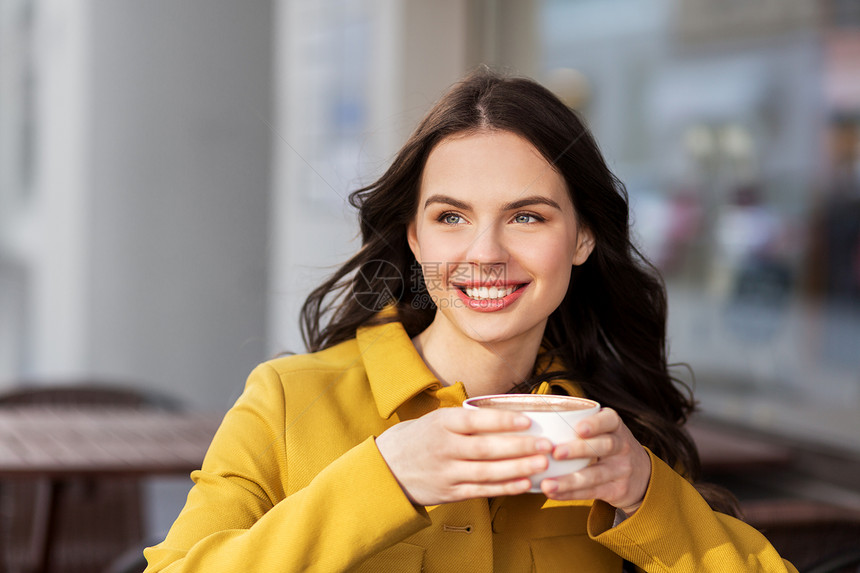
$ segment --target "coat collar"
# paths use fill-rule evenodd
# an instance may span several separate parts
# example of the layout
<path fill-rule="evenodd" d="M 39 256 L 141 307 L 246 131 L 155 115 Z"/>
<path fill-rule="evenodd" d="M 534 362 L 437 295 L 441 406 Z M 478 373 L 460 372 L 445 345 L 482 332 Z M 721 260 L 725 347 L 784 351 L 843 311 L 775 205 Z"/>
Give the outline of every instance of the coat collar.
<path fill-rule="evenodd" d="M 391 317 L 393 321 L 388 323 L 357 328 L 356 338 L 376 405 L 380 416 L 387 419 L 406 402 L 425 390 L 437 390 L 443 386 L 423 361 L 401 323 L 395 319 L 396 314 L 391 306 L 380 312 L 379 317 Z M 576 383 L 566 380 L 555 380 L 541 384 L 533 393 L 546 394 L 557 392 L 575 396 L 583 396 L 582 391 Z M 560 359 L 549 360 L 542 354 L 538 360 L 538 370 L 563 370 Z"/>
<path fill-rule="evenodd" d="M 370 385 L 380 416 L 387 419 L 404 403 L 424 390 L 441 388 L 441 384 L 420 357 L 411 340 L 400 322 L 392 322 L 385 324 L 361 327 L 357 331 L 356 337 Z"/>

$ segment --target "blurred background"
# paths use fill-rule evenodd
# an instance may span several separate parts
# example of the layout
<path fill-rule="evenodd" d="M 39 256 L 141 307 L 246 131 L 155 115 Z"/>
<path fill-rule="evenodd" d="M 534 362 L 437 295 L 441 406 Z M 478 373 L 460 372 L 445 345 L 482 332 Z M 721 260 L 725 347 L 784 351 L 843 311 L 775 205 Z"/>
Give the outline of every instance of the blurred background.
<path fill-rule="evenodd" d="M 694 385 L 704 418 L 720 426 L 791 448 L 817 468 L 806 481 L 785 477 L 788 491 L 860 509 L 856 478 L 860 461 L 860 91 L 860 2 L 853 0 L 365 0 L 0 0 L 0 390 L 92 380 L 169 395 L 190 409 L 224 412 L 241 393 L 246 375 L 257 363 L 284 351 L 302 352 L 297 312 L 308 291 L 358 248 L 355 215 L 345 203 L 346 194 L 380 174 L 418 120 L 445 88 L 481 62 L 540 80 L 584 116 L 630 194 L 638 243 L 664 273 L 669 292 L 671 361 L 690 364 L 676 373 Z M 151 480 L 148 529 L 165 530 L 180 509 L 189 480 Z M 758 491 L 753 483 L 735 483 L 740 493 Z"/>

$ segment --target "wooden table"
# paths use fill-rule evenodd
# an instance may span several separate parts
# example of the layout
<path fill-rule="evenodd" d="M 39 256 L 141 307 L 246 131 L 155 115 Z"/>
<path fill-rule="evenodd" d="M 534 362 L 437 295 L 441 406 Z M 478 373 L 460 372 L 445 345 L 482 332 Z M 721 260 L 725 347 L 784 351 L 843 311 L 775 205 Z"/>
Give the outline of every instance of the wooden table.
<path fill-rule="evenodd" d="M 109 477 L 187 474 L 200 467 L 203 457 L 222 418 L 220 414 L 172 412 L 160 410 L 123 407 L 39 406 L 28 405 L 14 408 L 0 408 L 0 479 L 20 478 L 37 480 L 41 484 L 34 527 L 32 554 L 36 572 L 44 569 L 51 551 L 51 533 L 58 487 L 63 481 L 78 477 Z M 741 469 L 764 465 L 786 463 L 792 458 L 788 449 L 727 432 L 706 424 L 694 423 L 688 428 L 699 449 L 704 470 Z"/>
<path fill-rule="evenodd" d="M 221 414 L 189 413 L 124 407 L 28 406 L 0 409 L 0 479 L 32 479 L 39 483 L 33 539 L 32 556 L 36 572 L 44 569 L 51 551 L 51 538 L 58 486 L 66 480 L 81 477 L 95 478 L 187 474 L 200 467 L 203 457 L 222 418 Z"/>

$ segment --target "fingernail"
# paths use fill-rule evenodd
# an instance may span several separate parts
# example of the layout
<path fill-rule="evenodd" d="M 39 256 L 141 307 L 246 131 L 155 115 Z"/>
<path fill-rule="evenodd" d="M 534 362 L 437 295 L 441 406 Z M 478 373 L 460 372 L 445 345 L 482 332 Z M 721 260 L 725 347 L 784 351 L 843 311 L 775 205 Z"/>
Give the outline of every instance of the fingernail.
<path fill-rule="evenodd" d="M 579 436 L 581 437 L 585 437 L 590 435 L 591 433 L 591 426 L 589 425 L 581 425 L 583 426 L 579 426 Z"/>
<path fill-rule="evenodd" d="M 542 482 L 542 486 L 543 490 L 547 493 L 555 493 L 558 489 L 558 482 L 552 479 L 547 479 Z"/>
<path fill-rule="evenodd" d="M 533 470 L 544 470 L 547 466 L 546 458 L 542 456 L 534 460 L 533 460 L 531 465 Z"/>
<path fill-rule="evenodd" d="M 538 440 L 535 447 L 538 452 L 548 453 L 552 451 L 552 447 L 553 447 L 551 442 L 547 440 Z"/>
<path fill-rule="evenodd" d="M 570 450 L 563 446 L 557 447 L 554 453 L 554 457 L 558 460 L 566 459 L 570 454 Z"/>
<path fill-rule="evenodd" d="M 515 426 L 519 428 L 527 428 L 531 422 L 529 418 L 524 416 L 518 416 L 514 422 Z"/>

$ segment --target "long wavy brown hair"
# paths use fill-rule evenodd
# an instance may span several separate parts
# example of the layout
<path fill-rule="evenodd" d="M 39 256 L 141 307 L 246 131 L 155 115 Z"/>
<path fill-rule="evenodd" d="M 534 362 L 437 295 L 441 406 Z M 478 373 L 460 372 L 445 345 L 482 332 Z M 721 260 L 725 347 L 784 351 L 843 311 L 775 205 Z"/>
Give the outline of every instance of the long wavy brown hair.
<path fill-rule="evenodd" d="M 548 319 L 543 346 L 566 366 L 567 371 L 537 372 L 514 390 L 527 391 L 541 382 L 561 378 L 575 380 L 587 396 L 617 411 L 639 442 L 695 482 L 701 470 L 697 449 L 683 426 L 696 407 L 689 388 L 669 375 L 666 345 L 667 299 L 661 276 L 631 242 L 627 190 L 610 170 L 584 122 L 549 91 L 531 79 L 503 76 L 482 67 L 451 88 L 430 110 L 379 180 L 350 194 L 350 204 L 359 210 L 362 249 L 308 296 L 301 313 L 302 334 L 310 351 L 317 351 L 354 337 L 358 326 L 389 320 L 400 320 L 411 337 L 417 335 L 432 322 L 435 311 L 407 241 L 407 226 L 416 214 L 422 173 L 427 157 L 437 144 L 452 135 L 485 130 L 514 132 L 529 141 L 565 179 L 579 223 L 591 231 L 595 244 L 588 261 L 574 268 L 565 298 Z M 708 485 L 700 490 L 715 509 L 735 515 L 737 508 L 730 494 Z M 378 312 L 384 305 L 395 305 L 397 317 L 380 318 Z"/>

